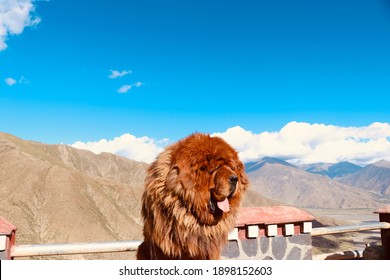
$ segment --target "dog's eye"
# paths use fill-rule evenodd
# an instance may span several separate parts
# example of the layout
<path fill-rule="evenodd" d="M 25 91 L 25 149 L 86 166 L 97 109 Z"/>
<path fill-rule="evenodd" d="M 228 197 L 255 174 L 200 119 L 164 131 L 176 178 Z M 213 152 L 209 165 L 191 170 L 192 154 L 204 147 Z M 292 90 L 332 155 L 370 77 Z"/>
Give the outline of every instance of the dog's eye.
<path fill-rule="evenodd" d="M 208 171 L 211 175 L 212 174 L 218 170 L 221 166 L 222 165 L 218 165 L 213 167 L 212 167 L 208 169 Z"/>
<path fill-rule="evenodd" d="M 200 170 L 203 171 L 207 170 L 207 166 L 205 165 L 204 165 L 200 167 Z"/>

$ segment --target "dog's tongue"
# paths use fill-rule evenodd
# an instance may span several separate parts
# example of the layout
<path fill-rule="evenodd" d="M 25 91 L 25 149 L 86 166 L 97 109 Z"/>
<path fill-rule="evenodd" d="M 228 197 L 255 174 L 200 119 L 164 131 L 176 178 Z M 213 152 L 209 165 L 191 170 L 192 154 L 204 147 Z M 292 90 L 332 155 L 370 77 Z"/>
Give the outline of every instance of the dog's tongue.
<path fill-rule="evenodd" d="M 224 212 L 228 212 L 230 209 L 228 200 L 227 197 L 224 201 L 218 202 L 217 203 L 218 208 L 222 210 Z"/>

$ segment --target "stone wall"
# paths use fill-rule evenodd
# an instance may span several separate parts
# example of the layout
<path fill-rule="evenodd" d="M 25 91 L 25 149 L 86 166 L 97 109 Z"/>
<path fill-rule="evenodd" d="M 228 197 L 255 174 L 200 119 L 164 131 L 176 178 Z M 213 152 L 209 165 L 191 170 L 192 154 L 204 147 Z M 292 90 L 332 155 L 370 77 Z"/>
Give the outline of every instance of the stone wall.
<path fill-rule="evenodd" d="M 301 234 L 303 235 L 267 237 L 264 236 L 259 238 L 242 240 L 230 240 L 228 244 L 225 248 L 222 254 L 222 259 L 248 259 L 271 260 L 312 260 L 312 255 L 311 238 L 310 234 Z"/>

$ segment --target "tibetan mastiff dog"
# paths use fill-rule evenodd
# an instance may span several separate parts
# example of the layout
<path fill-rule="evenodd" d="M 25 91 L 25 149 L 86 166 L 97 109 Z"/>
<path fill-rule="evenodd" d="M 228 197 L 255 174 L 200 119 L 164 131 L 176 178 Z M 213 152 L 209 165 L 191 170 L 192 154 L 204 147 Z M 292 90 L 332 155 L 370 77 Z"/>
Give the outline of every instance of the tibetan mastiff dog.
<path fill-rule="evenodd" d="M 143 231 L 144 239 L 137 251 L 137 259 L 198 259 L 203 260 L 220 258 L 222 247 L 228 242 L 228 234 L 234 227 L 237 214 L 244 193 L 249 183 L 243 164 L 239 159 L 236 151 L 222 139 L 205 134 L 196 133 L 166 148 L 149 167 L 145 181 L 145 188 L 142 199 L 142 216 L 144 223 Z"/>

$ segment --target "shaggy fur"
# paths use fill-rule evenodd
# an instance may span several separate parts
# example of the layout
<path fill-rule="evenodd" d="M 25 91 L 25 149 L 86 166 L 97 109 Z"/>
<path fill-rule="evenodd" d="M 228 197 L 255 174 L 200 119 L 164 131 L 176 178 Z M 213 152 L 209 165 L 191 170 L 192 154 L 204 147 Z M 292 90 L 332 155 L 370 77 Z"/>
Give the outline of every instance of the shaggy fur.
<path fill-rule="evenodd" d="M 137 259 L 219 259 L 222 247 L 227 241 L 228 234 L 233 228 L 242 197 L 249 183 L 242 163 L 239 159 L 236 151 L 221 138 L 202 134 L 196 133 L 166 148 L 149 167 L 145 183 L 145 188 L 142 200 L 142 215 L 144 222 L 143 234 L 145 240 L 139 247 L 137 253 Z"/>

